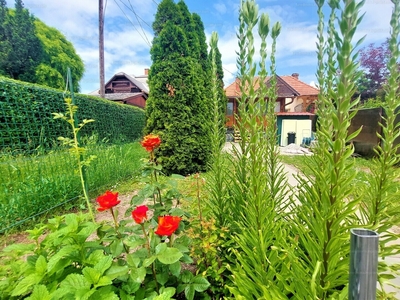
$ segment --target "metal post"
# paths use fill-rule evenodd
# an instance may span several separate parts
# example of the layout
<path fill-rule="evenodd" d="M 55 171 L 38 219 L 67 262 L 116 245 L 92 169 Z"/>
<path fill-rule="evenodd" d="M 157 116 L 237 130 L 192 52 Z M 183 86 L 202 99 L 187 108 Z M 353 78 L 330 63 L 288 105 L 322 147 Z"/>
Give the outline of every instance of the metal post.
<path fill-rule="evenodd" d="M 100 83 L 100 97 L 104 98 L 105 96 L 105 84 L 104 63 L 104 11 L 103 0 L 99 0 L 99 63 Z"/>
<path fill-rule="evenodd" d="M 366 229 L 351 229 L 350 250 L 349 296 L 349 300 L 375 300 L 376 298 L 377 277 L 378 255 L 378 247 L 379 235 L 374 231 Z"/>

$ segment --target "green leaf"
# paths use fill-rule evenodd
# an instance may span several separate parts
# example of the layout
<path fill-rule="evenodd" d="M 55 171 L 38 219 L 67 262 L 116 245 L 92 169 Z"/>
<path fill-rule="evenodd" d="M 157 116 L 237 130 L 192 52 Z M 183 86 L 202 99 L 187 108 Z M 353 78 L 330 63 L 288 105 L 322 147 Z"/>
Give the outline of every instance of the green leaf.
<path fill-rule="evenodd" d="M 123 241 L 129 247 L 134 249 L 140 246 L 142 246 L 146 244 L 146 240 L 147 239 L 136 236 L 131 236 Z"/>
<path fill-rule="evenodd" d="M 29 275 L 20 281 L 13 291 L 12 292 L 11 296 L 17 296 L 25 294 L 31 287 L 39 283 L 42 277 L 42 276 L 39 275 L 35 273 Z"/>
<path fill-rule="evenodd" d="M 94 269 L 98 271 L 101 275 L 112 265 L 112 260 L 113 260 L 111 256 L 104 256 L 94 267 Z"/>
<path fill-rule="evenodd" d="M 172 275 L 177 276 L 175 277 L 179 277 L 181 270 L 181 263 L 178 261 L 174 263 L 169 265 L 169 269 Z"/>
<path fill-rule="evenodd" d="M 120 298 L 116 295 L 111 286 L 105 286 L 107 287 L 103 287 L 96 291 L 95 292 L 90 298 L 90 300 L 119 300 Z"/>
<path fill-rule="evenodd" d="M 161 294 L 155 297 L 153 300 L 168 300 L 172 298 L 172 296 L 174 296 L 176 291 L 175 288 L 171 287 L 169 287 L 164 289 L 160 289 Z"/>
<path fill-rule="evenodd" d="M 116 278 L 127 274 L 129 270 L 128 266 L 125 266 L 113 265 L 106 271 L 105 275 L 111 279 L 112 280 L 114 280 Z"/>
<path fill-rule="evenodd" d="M 123 242 L 121 240 L 117 239 L 110 244 L 110 250 L 113 256 L 116 257 L 120 255 L 124 251 Z"/>
<path fill-rule="evenodd" d="M 157 255 L 163 253 L 168 247 L 166 243 L 161 243 L 157 245 L 156 248 L 156 253 Z"/>
<path fill-rule="evenodd" d="M 113 282 L 112 281 L 108 276 L 102 276 L 99 280 L 95 286 L 95 287 L 99 287 L 104 286 L 112 285 Z"/>
<path fill-rule="evenodd" d="M 135 268 L 131 270 L 130 275 L 131 279 L 135 282 L 138 283 L 142 283 L 144 280 L 146 276 L 146 269 L 145 267 L 141 267 L 139 268 Z"/>
<path fill-rule="evenodd" d="M 189 283 L 194 276 L 190 271 L 186 270 L 184 270 L 181 275 L 181 277 L 180 277 L 182 282 L 185 283 Z"/>
<path fill-rule="evenodd" d="M 72 291 L 79 290 L 83 290 L 90 289 L 91 284 L 88 281 L 83 275 L 79 274 L 70 274 L 61 282 L 60 287 L 63 288 L 68 289 Z"/>
<path fill-rule="evenodd" d="M 36 265 L 35 266 L 36 272 L 40 275 L 44 275 L 46 272 L 47 268 L 47 264 L 46 259 L 45 257 L 41 255 L 36 261 Z"/>
<path fill-rule="evenodd" d="M 139 264 L 141 260 L 139 259 L 141 258 L 136 257 L 131 254 L 128 254 L 126 258 L 126 260 L 129 266 L 134 267 L 138 267 Z"/>
<path fill-rule="evenodd" d="M 82 271 L 82 272 L 84 276 L 90 284 L 96 285 L 98 282 L 102 274 L 97 270 L 96 270 L 93 268 L 89 267 L 85 267 Z"/>
<path fill-rule="evenodd" d="M 42 285 L 36 285 L 33 290 L 33 292 L 30 297 L 26 298 L 28 300 L 50 300 L 51 298 L 47 289 L 46 286 Z"/>
<path fill-rule="evenodd" d="M 204 278 L 199 275 L 198 275 L 191 281 L 191 285 L 193 285 L 194 289 L 198 292 L 202 292 L 206 290 L 207 290 L 210 285 L 210 283 Z"/>
<path fill-rule="evenodd" d="M 148 267 L 149 266 L 154 262 L 157 257 L 158 256 L 152 256 L 152 257 L 145 259 L 142 264 L 144 267 Z"/>
<path fill-rule="evenodd" d="M 172 264 L 178 261 L 183 255 L 178 249 L 174 248 L 167 248 L 167 249 L 158 255 L 157 256 L 158 259 L 161 263 L 166 264 Z"/>
<path fill-rule="evenodd" d="M 169 278 L 169 274 L 166 272 L 162 273 L 160 273 L 156 275 L 156 278 L 159 283 L 163 286 L 166 284 Z"/>
<path fill-rule="evenodd" d="M 185 291 L 185 295 L 186 299 L 191 300 L 195 299 L 194 298 L 195 292 L 194 286 L 193 286 L 189 284 L 189 285 L 186 286 Z"/>

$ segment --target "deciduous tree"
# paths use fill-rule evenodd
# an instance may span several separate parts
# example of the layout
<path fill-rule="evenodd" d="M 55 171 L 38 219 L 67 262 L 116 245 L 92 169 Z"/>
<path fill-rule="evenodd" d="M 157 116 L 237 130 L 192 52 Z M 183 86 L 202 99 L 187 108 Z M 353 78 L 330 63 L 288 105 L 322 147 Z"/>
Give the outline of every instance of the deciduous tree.
<path fill-rule="evenodd" d="M 387 68 L 387 64 L 390 58 L 391 54 L 389 48 L 389 44 L 388 40 L 387 40 L 378 46 L 372 43 L 366 47 L 362 48 L 359 53 L 359 60 L 363 73 L 358 83 L 358 92 L 361 96 L 362 99 L 373 98 L 382 94 L 383 96 L 383 87 L 387 79 L 389 72 Z"/>
<path fill-rule="evenodd" d="M 81 59 L 77 54 L 72 44 L 56 29 L 48 26 L 30 14 L 28 9 L 24 8 L 22 0 L 15 0 L 15 9 L 8 9 L 5 0 L 0 0 L 0 74 L 11 78 L 40 84 L 59 89 L 64 88 L 68 66 L 70 68 L 75 91 L 79 91 L 79 82 L 83 75 L 84 69 L 84 65 Z"/>
<path fill-rule="evenodd" d="M 38 19 L 35 19 L 36 34 L 43 46 L 44 50 L 43 60 L 36 69 L 36 83 L 59 89 L 63 89 L 65 86 L 66 75 L 68 66 L 71 70 L 71 74 L 74 88 L 75 91 L 79 91 L 79 84 L 84 72 L 84 65 L 82 60 L 76 52 L 72 43 L 68 41 L 62 33 L 56 29 L 48 26 Z"/>

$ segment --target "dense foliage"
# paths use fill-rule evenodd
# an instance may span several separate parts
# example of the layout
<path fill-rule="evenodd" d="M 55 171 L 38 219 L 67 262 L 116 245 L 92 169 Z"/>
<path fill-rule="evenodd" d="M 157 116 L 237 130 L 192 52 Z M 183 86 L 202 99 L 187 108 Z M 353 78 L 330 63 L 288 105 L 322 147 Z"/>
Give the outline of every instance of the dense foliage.
<path fill-rule="evenodd" d="M 36 82 L 35 73 L 36 69 L 43 59 L 43 46 L 38 38 L 35 34 L 34 17 L 30 14 L 28 10 L 24 8 L 22 0 L 15 0 L 15 10 L 11 11 L 6 6 L 6 1 L 0 2 L 0 13 L 2 17 L 0 20 L 0 39 L 1 43 L 0 54 L 0 74 L 15 79 L 31 82 Z"/>
<path fill-rule="evenodd" d="M 15 0 L 15 10 L 7 8 L 5 0 L 0 1 L 0 74 L 7 77 L 19 80 L 45 85 L 53 88 L 62 89 L 65 87 L 65 80 L 68 66 L 71 70 L 75 91 L 79 91 L 79 82 L 83 75 L 84 71 L 84 66 L 83 62 L 76 52 L 72 44 L 66 40 L 65 36 L 55 28 L 51 28 L 29 13 L 29 10 L 23 6 L 22 0 Z"/>
<path fill-rule="evenodd" d="M 0 102 L 2 109 L 0 113 L 0 146 L 2 150 L 13 154 L 18 153 L 34 153 L 38 151 L 48 151 L 57 146 L 57 137 L 62 136 L 68 136 L 66 124 L 53 119 L 52 112 L 65 112 L 65 107 L 62 92 L 37 85 L 23 83 L 2 77 L 0 77 Z M 96 120 L 82 130 L 82 137 L 88 138 L 94 135 L 101 141 L 113 143 L 134 141 L 141 137 L 145 119 L 143 111 L 134 107 L 117 104 L 95 97 L 83 95 L 76 95 L 76 103 L 80 109 L 77 114 L 79 119 L 92 119 Z"/>
<path fill-rule="evenodd" d="M 188 10 L 186 5 L 182 0 L 177 4 L 170 0 L 165 0 L 160 3 L 153 25 L 155 36 L 151 50 L 152 65 L 149 74 L 149 81 L 150 93 L 146 105 L 147 123 L 145 129 L 145 133 L 156 133 L 160 135 L 163 143 L 156 155 L 166 173 L 188 174 L 206 170 L 210 158 L 211 144 L 209 135 L 210 125 L 210 99 L 208 90 L 210 85 L 209 66 L 203 26 L 199 17 L 193 17 Z"/>
<path fill-rule="evenodd" d="M 359 78 L 357 46 L 362 42 L 356 38 L 364 1 L 342 0 L 316 1 L 319 20 L 317 38 L 318 77 L 319 85 L 317 140 L 312 155 L 304 158 L 307 171 L 296 176 L 297 183 L 289 182 L 276 144 L 277 122 L 273 104 L 276 99 L 276 43 L 281 30 L 279 22 L 271 26 L 268 15 L 260 12 L 255 0 L 241 1 L 238 34 L 238 65 L 241 96 L 238 101 L 237 129 L 243 139 L 228 154 L 221 151 L 224 136 L 219 128 L 223 125 L 219 104 L 216 49 L 218 37 L 214 32 L 211 37 L 211 99 L 210 108 L 213 121 L 210 125 L 211 157 L 210 172 L 186 177 L 195 191 L 191 202 L 182 194 L 191 192 L 189 186 L 180 187 L 176 180 L 182 176 L 162 176 L 164 165 L 163 154 L 171 140 L 160 138 L 154 131 L 140 142 L 149 154 L 149 159 L 143 162 L 141 188 L 133 197 L 126 214 L 134 219 L 119 221 L 115 209 L 120 205 L 117 192 L 107 192 L 98 198 L 99 210 L 111 212 L 111 224 L 97 223 L 79 215 L 69 215 L 49 220 L 49 224 L 37 227 L 29 232 L 34 242 L 28 245 L 11 245 L 0 253 L 3 263 L 0 267 L 0 298 L 25 297 L 36 299 L 77 297 L 81 299 L 190 299 L 357 299 L 357 294 L 367 289 L 362 280 L 350 290 L 349 277 L 366 274 L 348 274 L 352 254 L 349 243 L 351 230 L 360 227 L 372 230 L 379 234 L 379 250 L 378 287 L 374 282 L 367 288 L 373 292 L 365 298 L 395 299 L 395 295 L 387 292 L 385 281 L 399 273 L 399 265 L 388 265 L 384 258 L 399 254 L 400 234 L 393 231 L 393 225 L 400 224 L 400 208 L 397 204 L 400 193 L 398 186 L 400 154 L 396 141 L 399 137 L 399 70 L 400 0 L 393 0 L 389 46 L 392 56 L 386 65 L 389 71 L 385 87 L 386 101 L 380 137 L 382 142 L 376 149 L 376 158 L 370 162 L 368 171 L 358 180 L 352 140 L 360 131 L 348 132 L 358 102 L 353 100 Z M 161 124 L 162 112 L 166 112 L 169 117 L 165 130 L 175 127 L 174 118 L 183 118 L 190 114 L 192 106 L 178 106 L 197 99 L 181 97 L 180 85 L 197 84 L 202 78 L 194 79 L 190 70 L 195 65 L 185 33 L 175 22 L 167 21 L 156 35 L 151 57 L 162 59 L 165 51 L 165 60 L 153 64 L 153 83 L 161 99 L 174 101 L 153 102 L 151 111 L 158 107 L 161 112 L 150 120 L 151 124 Z M 256 78 L 262 82 L 271 75 L 271 86 L 253 87 Z M 180 127 L 179 143 L 184 143 L 192 137 Z M 176 67 L 190 79 L 167 73 Z M 257 40 L 259 44 L 260 62 L 255 61 Z M 166 0 L 159 5 L 165 8 L 175 4 Z M 323 13 L 329 9 L 330 13 L 327 23 Z M 193 273 L 183 269 L 194 265 Z M 207 186 L 207 193 L 203 193 L 202 185 Z M 160 73 L 169 80 L 163 82 Z M 163 16 L 174 11 L 171 7 Z M 368 270 L 371 278 L 375 270 Z"/>
<path fill-rule="evenodd" d="M 358 81 L 357 94 L 361 96 L 361 100 L 364 100 L 370 98 L 380 97 L 384 95 L 383 86 L 386 81 L 389 72 L 387 68 L 387 64 L 389 60 L 390 56 L 389 44 L 388 40 L 380 45 L 370 44 L 366 47 L 360 49 L 359 54 L 359 58 L 360 66 L 362 70 L 362 75 Z"/>
<path fill-rule="evenodd" d="M 35 83 L 48 86 L 54 88 L 61 89 L 65 89 L 65 80 L 68 66 L 70 68 L 74 90 L 75 92 L 79 91 L 79 83 L 84 73 L 84 65 L 82 60 L 76 52 L 72 43 L 68 41 L 62 33 L 56 29 L 48 26 L 38 19 L 36 17 L 34 22 L 36 34 L 43 46 L 44 51 L 43 58 L 40 64 L 36 69 L 36 78 Z"/>

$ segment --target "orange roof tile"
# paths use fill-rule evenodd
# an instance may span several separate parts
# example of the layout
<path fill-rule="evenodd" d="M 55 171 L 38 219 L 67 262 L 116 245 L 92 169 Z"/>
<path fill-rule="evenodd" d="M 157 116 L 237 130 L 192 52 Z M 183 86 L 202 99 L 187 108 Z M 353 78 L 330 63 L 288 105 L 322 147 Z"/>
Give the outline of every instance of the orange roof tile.
<path fill-rule="evenodd" d="M 311 86 L 292 76 L 277 76 L 278 84 L 283 81 L 290 89 L 296 93 L 292 94 L 295 96 L 304 96 L 319 95 L 319 90 Z M 240 82 L 237 77 L 234 82 L 225 88 L 225 92 L 228 97 L 240 97 L 241 94 L 239 86 Z M 259 83 L 256 77 L 254 87 L 256 89 L 260 88 L 259 87 Z M 264 82 L 268 82 L 271 76 L 268 76 Z M 279 95 L 285 97 L 288 95 Z M 278 85 L 278 95 L 279 93 L 279 87 Z"/>
<path fill-rule="evenodd" d="M 299 96 L 304 95 L 318 95 L 320 91 L 316 88 L 311 86 L 292 76 L 280 76 L 284 81 L 296 91 L 299 93 Z"/>

